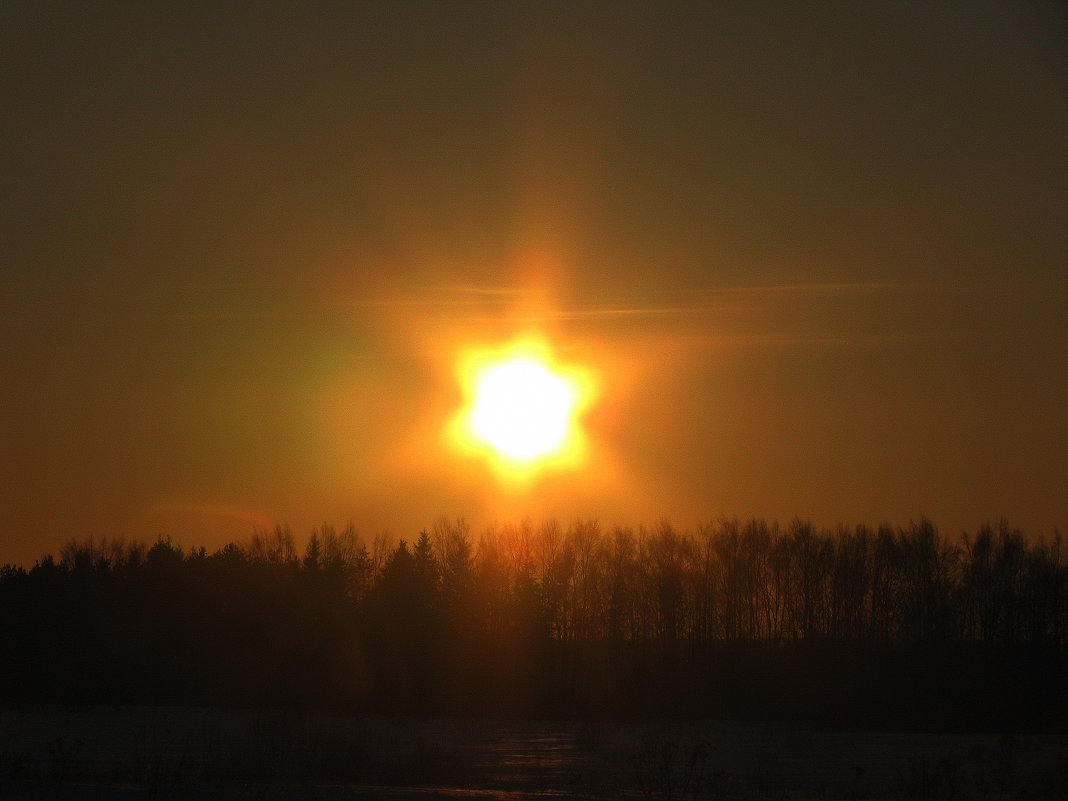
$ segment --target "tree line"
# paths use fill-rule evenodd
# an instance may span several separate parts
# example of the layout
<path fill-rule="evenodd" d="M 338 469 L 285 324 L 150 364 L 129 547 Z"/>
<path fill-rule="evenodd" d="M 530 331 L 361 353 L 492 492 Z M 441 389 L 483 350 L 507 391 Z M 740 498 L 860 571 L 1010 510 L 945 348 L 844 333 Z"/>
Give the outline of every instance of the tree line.
<path fill-rule="evenodd" d="M 211 552 L 162 539 L 154 543 L 86 539 L 72 542 L 29 567 L 0 567 L 0 620 L 5 646 L 3 692 L 12 699 L 244 704 L 287 702 L 389 710 L 452 711 L 476 707 L 543 713 L 589 708 L 657 713 L 694 706 L 709 714 L 744 714 L 770 705 L 781 712 L 806 694 L 847 712 L 902 693 L 947 704 L 946 685 L 954 687 L 954 709 L 964 710 L 999 681 L 1003 708 L 1050 705 L 1036 696 L 1063 682 L 1068 629 L 1068 567 L 1059 536 L 1032 539 L 1003 521 L 950 540 L 925 518 L 903 527 L 821 529 L 802 519 L 787 523 L 723 519 L 684 532 L 665 522 L 649 528 L 605 527 L 594 521 L 498 524 L 474 536 L 463 519 L 441 519 L 412 539 L 363 538 L 352 528 L 318 527 L 299 548 L 289 528 L 277 527 Z M 1022 670 L 1042 673 L 1026 690 L 1010 679 Z M 833 691 L 818 689 L 819 677 L 838 676 Z M 921 676 L 910 686 L 896 674 Z"/>

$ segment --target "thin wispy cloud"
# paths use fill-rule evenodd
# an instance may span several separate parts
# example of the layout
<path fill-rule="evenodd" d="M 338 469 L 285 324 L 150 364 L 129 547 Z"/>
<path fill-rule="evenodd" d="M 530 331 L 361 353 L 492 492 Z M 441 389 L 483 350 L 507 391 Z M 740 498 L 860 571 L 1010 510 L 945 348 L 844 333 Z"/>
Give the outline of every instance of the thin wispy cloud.
<path fill-rule="evenodd" d="M 518 286 L 469 284 L 437 286 L 398 294 L 331 300 L 326 305 L 349 308 L 422 309 L 448 314 L 467 309 L 473 313 L 465 316 L 471 321 L 495 321 L 509 319 L 528 324 L 573 320 L 632 321 L 700 318 L 724 313 L 741 314 L 774 311 L 789 300 L 791 306 L 808 297 L 814 302 L 829 299 L 869 298 L 874 295 L 894 295 L 922 290 L 924 285 L 916 283 L 888 282 L 820 282 L 759 285 L 699 287 L 686 294 L 694 300 L 686 302 L 673 302 L 635 303 L 623 297 L 597 301 L 580 300 L 551 305 L 529 302 L 538 300 L 539 294 L 533 290 Z"/>
<path fill-rule="evenodd" d="M 709 287 L 698 290 L 706 294 L 715 294 L 778 295 L 783 294 L 806 295 L 832 295 L 865 294 L 908 291 L 922 289 L 924 284 L 912 282 L 816 282 L 812 283 L 794 283 L 717 287 Z"/>
<path fill-rule="evenodd" d="M 529 294 L 529 290 L 522 287 L 512 286 L 487 286 L 465 285 L 450 285 L 443 288 L 446 292 L 479 296 L 498 297 L 518 297 Z"/>

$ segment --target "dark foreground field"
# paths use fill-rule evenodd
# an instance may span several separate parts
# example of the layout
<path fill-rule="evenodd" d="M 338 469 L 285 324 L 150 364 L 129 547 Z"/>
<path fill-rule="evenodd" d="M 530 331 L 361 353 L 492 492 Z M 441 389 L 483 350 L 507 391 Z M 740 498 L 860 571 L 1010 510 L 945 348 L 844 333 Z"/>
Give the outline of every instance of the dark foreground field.
<path fill-rule="evenodd" d="M 428 799 L 449 798 L 542 799 L 1051 799 L 1068 797 L 1068 734 L 861 733 L 814 731 L 777 724 L 708 721 L 683 723 L 529 722 L 311 714 L 217 709 L 25 706 L 0 709 L 0 799 Z"/>

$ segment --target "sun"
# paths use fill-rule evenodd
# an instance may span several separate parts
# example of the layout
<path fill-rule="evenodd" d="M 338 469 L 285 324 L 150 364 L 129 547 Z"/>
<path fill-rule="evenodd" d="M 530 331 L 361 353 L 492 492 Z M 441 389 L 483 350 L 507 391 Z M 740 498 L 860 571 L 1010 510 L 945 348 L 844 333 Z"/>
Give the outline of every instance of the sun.
<path fill-rule="evenodd" d="M 485 369 L 477 379 L 474 406 L 471 412 L 471 427 L 477 436 L 503 456 L 519 462 L 529 461 L 559 449 L 566 438 L 577 398 L 577 388 L 544 364 L 528 358 L 517 358 Z"/>
<path fill-rule="evenodd" d="M 466 398 L 466 405 L 451 422 L 449 429 L 454 444 L 464 451 L 484 455 L 505 477 L 523 479 L 544 468 L 572 466 L 579 462 L 585 450 L 585 439 L 580 425 L 581 417 L 593 397 L 592 381 L 588 370 L 558 364 L 544 340 L 526 337 L 499 348 L 468 351 L 459 358 L 458 376 Z"/>

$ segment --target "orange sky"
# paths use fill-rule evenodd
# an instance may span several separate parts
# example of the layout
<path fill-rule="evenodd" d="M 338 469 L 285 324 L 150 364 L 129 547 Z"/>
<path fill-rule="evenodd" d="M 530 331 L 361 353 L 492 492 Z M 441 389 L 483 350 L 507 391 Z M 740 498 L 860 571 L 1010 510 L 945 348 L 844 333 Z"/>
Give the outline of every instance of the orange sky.
<path fill-rule="evenodd" d="M 74 536 L 167 536 L 213 548 L 262 526 L 288 522 L 301 537 L 321 521 L 410 537 L 441 515 L 465 515 L 476 527 L 502 517 L 584 516 L 637 525 L 666 517 L 686 527 L 717 516 L 809 517 L 819 524 L 905 522 L 925 514 L 950 533 L 1002 516 L 1034 534 L 1068 528 L 1068 322 L 1068 191 L 1065 20 L 1043 4 L 972 2 L 928 8 L 863 3 L 801 10 L 790 3 L 462 3 L 256 4 L 185 8 L 144 2 L 82 7 L 11 3 L 0 11 L 0 187 L 0 371 L 0 561 L 28 562 Z M 483 460 L 449 449 L 441 430 L 463 403 L 455 362 L 465 350 L 497 347 L 533 331 L 550 343 L 558 360 L 596 373 L 600 392 L 584 416 L 588 449 L 582 464 L 508 487 Z"/>

